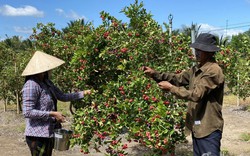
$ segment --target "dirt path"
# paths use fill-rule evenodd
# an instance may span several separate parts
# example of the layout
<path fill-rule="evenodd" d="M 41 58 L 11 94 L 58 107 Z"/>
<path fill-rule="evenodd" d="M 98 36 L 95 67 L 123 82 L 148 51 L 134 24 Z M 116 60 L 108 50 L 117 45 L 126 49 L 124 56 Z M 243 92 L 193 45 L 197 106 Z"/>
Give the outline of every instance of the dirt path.
<path fill-rule="evenodd" d="M 222 150 L 225 156 L 250 156 L 250 142 L 242 141 L 239 136 L 243 133 L 250 133 L 250 112 L 246 111 L 235 106 L 224 106 L 223 111 L 224 118 L 225 122 L 222 143 Z M 23 132 L 25 126 L 24 124 L 24 120 L 22 115 L 18 115 L 13 111 L 3 112 L 3 109 L 0 110 L 0 156 L 29 156 L 30 154 L 27 146 L 24 139 Z M 181 155 L 186 156 L 191 154 L 192 149 L 190 136 L 187 137 L 188 143 L 177 147 L 176 155 L 180 156 Z M 82 156 L 83 154 L 79 152 L 79 147 L 74 147 L 67 151 L 54 151 L 53 156 Z M 148 153 L 146 149 L 137 144 L 130 144 L 128 150 L 129 155 L 139 156 L 139 155 L 143 156 L 143 153 Z M 100 154 L 93 152 L 87 156 L 101 156 L 105 154 Z"/>
<path fill-rule="evenodd" d="M 222 143 L 222 150 L 230 151 L 228 152 L 236 156 L 250 156 L 250 142 L 242 141 L 239 137 L 244 133 L 250 133 L 250 112 L 245 111 L 236 107 L 227 107 L 226 109 L 225 107 L 223 113 L 225 122 Z"/>

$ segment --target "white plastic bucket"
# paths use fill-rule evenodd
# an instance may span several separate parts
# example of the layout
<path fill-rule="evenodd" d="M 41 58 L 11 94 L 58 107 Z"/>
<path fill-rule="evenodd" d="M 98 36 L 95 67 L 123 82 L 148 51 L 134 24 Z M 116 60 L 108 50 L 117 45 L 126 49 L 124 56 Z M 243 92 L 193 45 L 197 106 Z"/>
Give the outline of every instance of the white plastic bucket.
<path fill-rule="evenodd" d="M 70 139 L 72 135 L 73 131 L 64 129 L 56 129 L 54 132 L 54 149 L 62 151 L 68 150 L 70 145 Z"/>

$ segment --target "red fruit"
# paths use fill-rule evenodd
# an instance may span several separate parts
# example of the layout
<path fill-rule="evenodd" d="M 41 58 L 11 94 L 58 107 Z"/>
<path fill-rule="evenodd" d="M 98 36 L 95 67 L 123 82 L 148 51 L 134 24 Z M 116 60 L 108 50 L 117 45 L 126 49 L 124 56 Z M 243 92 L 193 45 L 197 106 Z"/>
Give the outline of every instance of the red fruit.
<path fill-rule="evenodd" d="M 120 87 L 119 88 L 120 91 L 124 90 L 124 87 L 122 86 Z"/>
<path fill-rule="evenodd" d="M 79 80 L 83 80 L 83 78 L 79 76 L 78 77 Z"/>
<path fill-rule="evenodd" d="M 150 99 L 148 98 L 150 97 L 146 96 L 145 95 L 144 100 L 148 101 Z"/>
<path fill-rule="evenodd" d="M 176 73 L 176 74 L 181 73 L 181 70 L 177 70 Z"/>
<path fill-rule="evenodd" d="M 106 105 L 104 106 L 109 107 L 109 104 L 107 103 L 104 104 Z"/>
<path fill-rule="evenodd" d="M 165 106 L 166 105 L 169 105 L 170 102 L 168 101 L 164 101 Z"/>
<path fill-rule="evenodd" d="M 166 138 L 163 140 L 164 144 L 167 144 L 168 142 L 168 140 Z"/>
<path fill-rule="evenodd" d="M 121 51 L 122 53 L 126 53 L 128 50 L 128 48 L 122 48 Z"/>
<path fill-rule="evenodd" d="M 158 118 L 162 117 L 158 114 L 154 116 L 157 118 Z"/>
<path fill-rule="evenodd" d="M 176 124 L 175 127 L 177 129 L 178 129 L 182 126 L 180 124 Z"/>
<path fill-rule="evenodd" d="M 194 59 L 194 56 L 192 55 L 189 56 L 190 59 Z"/>
<path fill-rule="evenodd" d="M 114 145 L 115 145 L 119 142 L 117 140 L 113 140 L 111 144 Z"/>
<path fill-rule="evenodd" d="M 152 96 L 152 100 L 155 102 L 159 101 L 156 99 L 158 98 L 153 97 Z"/>
<path fill-rule="evenodd" d="M 101 135 L 103 134 L 98 134 L 98 137 L 101 139 L 105 139 L 105 136 Z"/>
<path fill-rule="evenodd" d="M 100 51 L 96 48 L 93 50 L 96 52 Z"/>
<path fill-rule="evenodd" d="M 155 107 L 154 106 L 150 106 L 150 110 L 153 110 Z"/>
<path fill-rule="evenodd" d="M 104 38 L 107 38 L 109 34 L 109 32 L 105 32 L 104 34 Z"/>
<path fill-rule="evenodd" d="M 113 23 L 114 27 L 117 27 L 118 25 L 118 23 L 114 22 Z"/>
<path fill-rule="evenodd" d="M 122 149 L 127 149 L 128 147 L 127 143 L 126 145 L 125 143 L 122 147 Z"/>
<path fill-rule="evenodd" d="M 146 88 L 148 89 L 152 86 L 150 85 L 152 84 L 148 83 Z"/>
<path fill-rule="evenodd" d="M 77 134 L 73 134 L 73 138 L 78 138 L 79 136 Z"/>
<path fill-rule="evenodd" d="M 156 118 L 154 116 L 151 120 L 151 122 L 154 122 Z"/>
<path fill-rule="evenodd" d="M 139 118 L 135 118 L 136 123 L 137 122 L 141 122 L 141 119 Z"/>
<path fill-rule="evenodd" d="M 148 139 L 152 139 L 151 138 L 150 132 L 146 132 L 146 137 L 147 135 Z"/>
<path fill-rule="evenodd" d="M 149 96 L 148 96 L 144 94 L 143 97 L 144 100 L 148 101 L 149 100 Z"/>

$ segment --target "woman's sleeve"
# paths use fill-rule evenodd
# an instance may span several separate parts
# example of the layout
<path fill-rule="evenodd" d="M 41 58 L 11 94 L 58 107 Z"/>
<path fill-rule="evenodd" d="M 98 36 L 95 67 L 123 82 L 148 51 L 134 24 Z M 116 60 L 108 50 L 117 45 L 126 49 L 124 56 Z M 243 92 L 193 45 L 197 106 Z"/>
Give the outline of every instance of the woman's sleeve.
<path fill-rule="evenodd" d="M 80 99 L 81 99 L 84 97 L 83 93 L 84 95 L 83 91 L 71 93 L 66 93 L 62 92 L 59 88 L 54 85 L 53 86 L 53 90 L 57 99 L 64 102 L 68 101 L 72 101 Z"/>
<path fill-rule="evenodd" d="M 49 118 L 49 112 L 47 111 L 42 111 L 38 109 L 39 107 L 37 106 L 40 96 L 41 89 L 39 85 L 35 81 L 29 80 L 25 83 L 25 84 L 22 90 L 22 94 L 23 104 L 22 109 L 23 107 L 23 114 L 25 117 L 26 118 L 42 118 L 46 120 Z"/>

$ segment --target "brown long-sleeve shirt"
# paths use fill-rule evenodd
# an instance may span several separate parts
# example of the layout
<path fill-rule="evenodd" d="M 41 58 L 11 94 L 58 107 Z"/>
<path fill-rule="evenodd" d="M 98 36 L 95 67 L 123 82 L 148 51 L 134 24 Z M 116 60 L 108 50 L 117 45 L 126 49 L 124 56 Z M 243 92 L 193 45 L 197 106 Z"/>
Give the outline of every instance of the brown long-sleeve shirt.
<path fill-rule="evenodd" d="M 200 138 L 204 137 L 210 134 L 216 130 L 222 131 L 224 122 L 222 115 L 222 109 L 224 89 L 224 75 L 222 70 L 217 63 L 213 62 L 207 62 L 201 67 L 194 66 L 188 70 L 183 72 L 179 74 L 167 73 L 162 73 L 156 72 L 152 77 L 156 82 L 164 81 L 168 81 L 174 85 L 169 91 L 178 97 L 189 101 L 186 119 L 186 127 L 193 132 L 195 138 Z"/>

